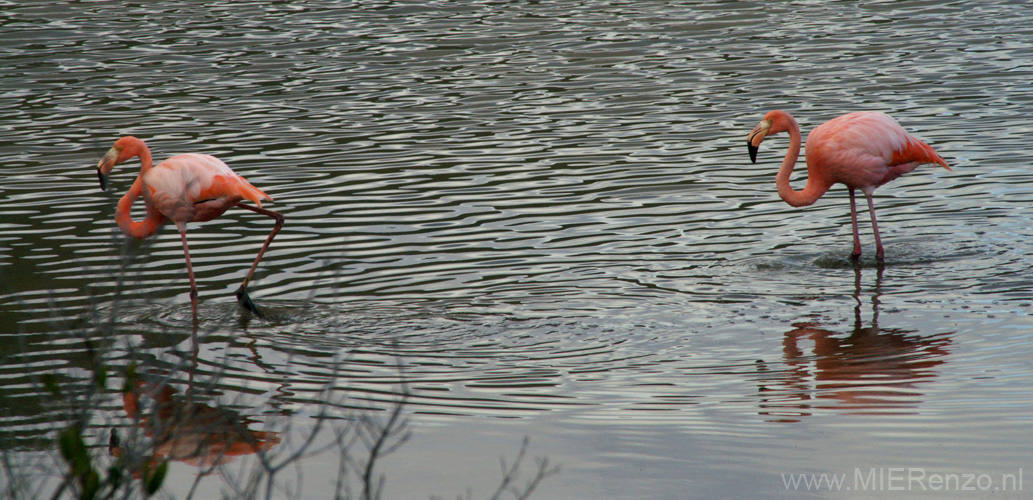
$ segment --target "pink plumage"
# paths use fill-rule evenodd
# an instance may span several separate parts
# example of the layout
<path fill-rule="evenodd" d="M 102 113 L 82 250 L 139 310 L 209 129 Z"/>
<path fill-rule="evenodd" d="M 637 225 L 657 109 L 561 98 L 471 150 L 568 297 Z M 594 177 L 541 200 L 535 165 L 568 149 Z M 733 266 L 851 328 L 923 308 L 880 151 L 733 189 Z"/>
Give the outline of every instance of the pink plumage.
<path fill-rule="evenodd" d="M 856 214 L 855 190 L 860 189 L 867 198 L 877 250 L 877 259 L 883 261 L 884 254 L 875 216 L 872 197 L 875 188 L 913 170 L 921 164 L 934 163 L 950 170 L 949 166 L 930 146 L 910 135 L 892 118 L 881 112 L 856 112 L 843 115 L 822 124 L 811 131 L 806 141 L 806 160 L 809 177 L 803 190 L 797 191 L 790 186 L 789 179 L 800 153 L 801 145 L 800 129 L 796 121 L 788 112 L 776 110 L 767 113 L 762 121 L 752 130 L 747 139 L 751 160 L 755 162 L 758 146 L 767 137 L 788 130 L 791 144 L 776 178 L 778 193 L 788 204 L 799 207 L 814 204 L 834 183 L 842 183 L 849 188 L 854 242 L 852 258 L 857 259 L 861 253 Z"/>
<path fill-rule="evenodd" d="M 114 166 L 135 157 L 140 157 L 141 171 L 131 188 L 119 201 L 116 210 L 116 220 L 123 233 L 136 238 L 151 237 L 168 220 L 173 220 L 180 232 L 191 288 L 191 301 L 194 318 L 197 318 L 197 288 L 192 268 L 186 236 L 187 223 L 208 221 L 221 215 L 230 208 L 238 206 L 275 219 L 275 225 L 236 293 L 239 302 L 247 309 L 260 316 L 259 311 L 248 296 L 246 287 L 263 255 L 283 224 L 284 218 L 281 214 L 261 208 L 261 202 L 273 199 L 231 170 L 224 162 L 210 155 L 192 153 L 174 156 L 154 166 L 149 148 L 143 140 L 128 136 L 119 139 L 96 166 L 102 189 L 106 189 L 107 177 Z M 141 221 L 132 220 L 131 212 L 133 204 L 142 195 L 148 215 Z M 255 202 L 257 208 L 242 203 L 243 199 Z"/>
<path fill-rule="evenodd" d="M 273 200 L 269 196 L 232 171 L 226 164 L 217 158 L 209 155 L 191 153 L 173 156 L 155 166 L 142 176 L 145 188 L 143 192 L 146 201 L 153 204 L 167 217 L 179 225 L 188 222 L 203 222 L 213 219 L 245 199 L 253 202 L 260 208 L 263 200 Z"/>
<path fill-rule="evenodd" d="M 805 157 L 809 168 L 814 165 L 823 170 L 833 183 L 841 183 L 856 189 L 875 188 L 913 170 L 922 163 L 937 163 L 947 167 L 946 163 L 930 148 L 910 135 L 891 117 L 881 112 L 856 112 L 843 115 L 821 124 L 808 134 L 805 144 Z"/>

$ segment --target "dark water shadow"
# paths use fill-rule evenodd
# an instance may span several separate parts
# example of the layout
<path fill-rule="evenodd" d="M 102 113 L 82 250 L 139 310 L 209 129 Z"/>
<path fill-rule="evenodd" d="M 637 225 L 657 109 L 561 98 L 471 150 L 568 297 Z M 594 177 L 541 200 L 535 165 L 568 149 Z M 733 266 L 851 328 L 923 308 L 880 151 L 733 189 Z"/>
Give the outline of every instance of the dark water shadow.
<path fill-rule="evenodd" d="M 796 322 L 783 336 L 783 356 L 780 371 L 759 363 L 761 369 L 768 372 L 760 389 L 761 405 L 760 414 L 771 417 L 771 421 L 793 422 L 826 410 L 855 414 L 915 413 L 923 400 L 925 388 L 937 378 L 939 365 L 943 364 L 951 349 L 953 332 L 924 336 L 913 330 L 882 327 L 879 323 L 879 310 L 884 266 L 876 267 L 876 282 L 865 307 L 862 285 L 862 266 L 855 266 L 854 317 L 853 326 L 845 334 L 812 319 Z"/>

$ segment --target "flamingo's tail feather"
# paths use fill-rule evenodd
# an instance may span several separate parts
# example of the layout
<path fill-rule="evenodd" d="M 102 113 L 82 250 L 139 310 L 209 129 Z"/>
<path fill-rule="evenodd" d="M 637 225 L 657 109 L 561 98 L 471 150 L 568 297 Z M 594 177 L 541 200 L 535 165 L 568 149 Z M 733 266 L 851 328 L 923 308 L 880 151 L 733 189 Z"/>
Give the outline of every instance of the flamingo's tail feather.
<path fill-rule="evenodd" d="M 273 201 L 273 198 L 261 190 L 255 187 L 241 177 L 242 182 L 239 186 L 239 194 L 242 198 L 254 202 L 258 207 L 262 207 L 262 201 Z"/>
<path fill-rule="evenodd" d="M 948 170 L 952 170 L 947 163 L 932 147 L 920 140 L 910 137 L 905 146 L 894 153 L 891 162 L 896 165 L 907 163 L 916 162 L 920 164 L 931 163 L 937 164 Z"/>
<path fill-rule="evenodd" d="M 200 199 L 214 198 L 221 196 L 234 196 L 254 202 L 258 207 L 262 207 L 262 201 L 271 201 L 274 199 L 261 190 L 253 186 L 245 179 L 238 175 L 232 174 L 230 175 L 218 175 L 214 176 L 213 181 L 208 188 L 201 190 L 198 197 Z"/>

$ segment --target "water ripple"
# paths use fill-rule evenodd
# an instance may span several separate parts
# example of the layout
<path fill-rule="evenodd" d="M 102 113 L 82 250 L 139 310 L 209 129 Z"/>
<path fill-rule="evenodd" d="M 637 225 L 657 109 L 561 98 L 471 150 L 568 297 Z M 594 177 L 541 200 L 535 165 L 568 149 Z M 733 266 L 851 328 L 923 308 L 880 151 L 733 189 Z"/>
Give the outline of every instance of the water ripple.
<path fill-rule="evenodd" d="M 274 197 L 287 222 L 258 269 L 251 295 L 271 313 L 268 321 L 242 319 L 232 295 L 272 225 L 241 210 L 189 230 L 201 299 L 202 355 L 195 370 L 201 376 L 225 375 L 225 387 L 252 394 L 270 390 L 287 409 L 303 408 L 331 385 L 378 406 L 400 396 L 399 382 L 408 384 L 414 411 L 441 416 L 527 417 L 557 411 L 588 422 L 649 422 L 717 435 L 757 435 L 764 426 L 830 413 L 914 416 L 928 424 L 954 400 L 976 402 L 958 421 L 972 422 L 984 407 L 1012 400 L 996 391 L 983 402 L 970 393 L 983 365 L 999 363 L 1000 377 L 1028 381 L 1024 371 L 1006 362 L 1026 352 L 1029 338 L 1012 336 L 1030 324 L 1028 283 L 1033 237 L 1033 184 L 1028 151 L 1032 42 L 1024 2 L 908 2 L 833 4 L 615 2 L 247 2 L 114 4 L 0 3 L 0 116 L 0 266 L 3 336 L 24 335 L 27 352 L 3 351 L 1 376 L 15 400 L 33 397 L 25 378 L 59 366 L 82 367 L 78 332 L 109 316 L 119 333 L 116 364 L 143 353 L 170 369 L 183 363 L 192 323 L 181 246 L 172 227 L 145 243 L 123 238 L 112 221 L 117 196 L 98 190 L 93 166 L 119 135 L 146 138 L 157 160 L 189 150 L 217 155 Z M 847 110 L 882 109 L 943 154 L 954 171 L 924 167 L 878 190 L 876 202 L 888 263 L 875 264 L 870 229 L 862 223 L 863 260 L 850 262 L 851 232 L 846 191 L 838 186 L 811 208 L 790 208 L 775 194 L 774 175 L 788 141 L 773 138 L 752 165 L 741 145 L 748 128 L 773 107 L 792 110 L 805 130 Z M 125 192 L 136 172 L 132 162 L 114 173 L 115 193 Z M 13 415 L 4 424 L 29 431 L 42 425 L 38 415 Z M 854 377 L 863 368 L 883 378 Z"/>

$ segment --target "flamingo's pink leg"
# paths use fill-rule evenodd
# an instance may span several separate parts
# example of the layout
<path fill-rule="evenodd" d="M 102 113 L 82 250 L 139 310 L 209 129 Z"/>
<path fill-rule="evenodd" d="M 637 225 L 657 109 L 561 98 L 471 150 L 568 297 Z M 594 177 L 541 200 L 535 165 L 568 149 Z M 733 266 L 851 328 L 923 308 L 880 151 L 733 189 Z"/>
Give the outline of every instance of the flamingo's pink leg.
<path fill-rule="evenodd" d="M 250 298 L 247 292 L 246 288 L 252 277 L 262 257 L 268 248 L 273 239 L 283 226 L 285 218 L 280 213 L 240 203 L 238 206 L 275 219 L 275 225 L 256 257 L 252 265 L 242 283 L 236 292 L 236 296 L 240 304 L 257 316 L 262 317 L 261 313 Z"/>
<path fill-rule="evenodd" d="M 871 218 L 872 225 L 877 251 L 876 255 L 877 261 L 881 262 L 884 261 L 884 250 L 882 245 L 875 214 L 871 190 L 865 190 L 869 211 Z"/>
<path fill-rule="evenodd" d="M 861 254 L 861 246 L 859 233 L 855 195 L 855 188 L 849 188 L 849 193 L 851 213 L 851 218 L 854 248 L 851 254 L 851 259 L 858 260 Z"/>
<path fill-rule="evenodd" d="M 185 229 L 180 229 L 181 238 L 182 242 L 191 289 L 190 294 L 193 316 L 196 321 L 198 310 L 198 292 L 191 262 Z"/>

